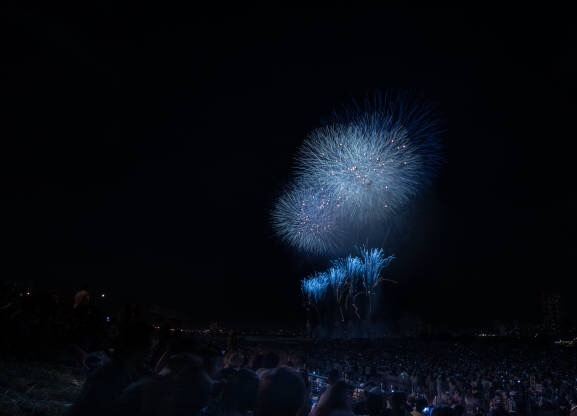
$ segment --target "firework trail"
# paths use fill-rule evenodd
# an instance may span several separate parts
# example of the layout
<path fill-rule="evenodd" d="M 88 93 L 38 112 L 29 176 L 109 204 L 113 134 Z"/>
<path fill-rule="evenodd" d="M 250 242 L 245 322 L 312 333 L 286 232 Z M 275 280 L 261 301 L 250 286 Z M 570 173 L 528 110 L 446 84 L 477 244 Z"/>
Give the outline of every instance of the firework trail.
<path fill-rule="evenodd" d="M 396 258 L 392 256 L 385 257 L 383 249 L 377 248 L 371 249 L 361 248 L 361 259 L 363 266 L 363 273 L 364 285 L 369 292 L 373 288 L 378 285 L 382 278 L 382 271 L 389 266 L 389 264 Z"/>
<path fill-rule="evenodd" d="M 383 270 L 389 266 L 389 264 L 396 258 L 392 256 L 385 257 L 383 250 L 379 248 L 371 249 L 362 248 L 360 251 L 364 270 L 363 277 L 363 285 L 365 289 L 368 301 L 368 316 L 372 314 L 375 293 L 375 289 L 380 282 L 384 280 L 381 275 Z"/>
<path fill-rule="evenodd" d="M 304 279 L 301 283 L 301 287 L 303 292 L 307 298 L 311 303 L 318 303 L 324 298 L 328 291 L 329 287 L 329 279 L 326 273 L 319 273 L 314 276 L 310 278 Z"/>
<path fill-rule="evenodd" d="M 346 283 L 347 279 L 347 271 L 339 267 L 331 267 L 327 272 L 328 280 L 331 286 L 337 290 L 341 289 Z"/>
<path fill-rule="evenodd" d="M 383 280 L 382 273 L 396 257 L 392 256 L 385 256 L 384 251 L 379 248 L 370 249 L 360 248 L 360 257 L 350 256 L 333 260 L 329 269 L 323 272 L 319 272 L 302 280 L 301 285 L 302 291 L 309 302 L 316 305 L 327 300 L 328 293 L 331 289 L 342 319 L 344 322 L 343 307 L 348 308 L 349 302 L 357 315 L 360 319 L 359 309 L 356 304 L 357 297 L 363 295 L 367 296 L 369 304 L 369 314 L 372 309 L 373 298 L 375 294 L 374 290 Z"/>

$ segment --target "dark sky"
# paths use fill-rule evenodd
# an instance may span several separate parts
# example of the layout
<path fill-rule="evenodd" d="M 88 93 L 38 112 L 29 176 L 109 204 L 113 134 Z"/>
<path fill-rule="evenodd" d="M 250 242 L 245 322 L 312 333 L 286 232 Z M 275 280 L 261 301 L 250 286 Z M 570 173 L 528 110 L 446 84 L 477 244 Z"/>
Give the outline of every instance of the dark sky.
<path fill-rule="evenodd" d="M 424 313 L 432 319 L 471 323 L 536 316 L 540 292 L 561 292 L 567 300 L 575 275 L 576 200 L 574 162 L 577 33 L 574 14 L 564 11 L 419 9 L 413 10 L 304 10 L 246 11 L 241 14 L 187 10 L 74 11 L 12 10 L 2 12 L 3 57 L 1 66 L 3 204 L 4 277 L 50 285 L 103 287 L 115 297 L 156 303 L 189 312 L 199 321 L 224 320 L 235 322 L 298 322 L 302 317 L 298 279 L 326 264 L 326 260 L 299 255 L 276 240 L 270 225 L 269 212 L 276 196 L 289 181 L 293 155 L 308 132 L 338 106 L 377 90 L 406 89 L 417 91 L 437 104 L 446 126 L 444 138 L 446 161 L 434 188 L 415 203 L 405 238 L 388 243 L 399 259 L 389 272 L 400 284 L 389 292 L 387 314 Z"/>

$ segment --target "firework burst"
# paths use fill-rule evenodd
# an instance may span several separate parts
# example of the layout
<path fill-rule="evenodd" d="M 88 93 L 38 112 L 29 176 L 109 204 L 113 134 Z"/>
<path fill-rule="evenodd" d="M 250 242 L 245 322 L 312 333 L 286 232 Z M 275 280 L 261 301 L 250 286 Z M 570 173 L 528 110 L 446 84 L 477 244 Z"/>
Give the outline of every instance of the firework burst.
<path fill-rule="evenodd" d="M 360 250 L 361 254 L 361 260 L 363 267 L 363 274 L 364 284 L 367 290 L 370 290 L 380 282 L 382 271 L 390 265 L 390 263 L 396 258 L 392 256 L 385 257 L 383 249 L 377 248 L 369 249 L 363 248 Z"/>
<path fill-rule="evenodd" d="M 372 224 L 387 219 L 403 206 L 430 182 L 431 177 L 438 163 L 436 125 L 424 116 L 427 112 L 426 107 L 406 114 L 399 110 L 394 112 L 390 105 L 381 109 L 349 115 L 343 120 L 338 118 L 332 123 L 313 131 L 301 149 L 297 159 L 297 169 L 299 181 L 325 190 L 340 205 L 337 214 L 356 225 Z"/>
<path fill-rule="evenodd" d="M 321 254 L 335 249 L 338 245 L 338 239 L 341 234 L 338 219 L 337 211 L 339 207 L 328 193 L 309 188 L 294 187 L 279 198 L 273 212 L 273 223 L 279 236 L 288 243 L 304 251 Z"/>
<path fill-rule="evenodd" d="M 320 254 L 334 252 L 344 244 L 358 244 L 360 231 L 367 230 L 385 229 L 403 210 L 407 203 L 429 184 L 440 162 L 439 149 L 439 127 L 429 108 L 401 96 L 378 101 L 334 117 L 332 121 L 312 132 L 301 148 L 297 157 L 295 185 L 279 199 L 273 213 L 273 220 L 277 233 L 290 244 L 304 251 Z"/>
<path fill-rule="evenodd" d="M 328 291 L 330 283 L 328 273 L 322 272 L 323 273 L 318 273 L 312 277 L 305 279 L 301 282 L 301 288 L 303 292 L 307 298 L 311 303 L 318 303 L 324 298 Z"/>

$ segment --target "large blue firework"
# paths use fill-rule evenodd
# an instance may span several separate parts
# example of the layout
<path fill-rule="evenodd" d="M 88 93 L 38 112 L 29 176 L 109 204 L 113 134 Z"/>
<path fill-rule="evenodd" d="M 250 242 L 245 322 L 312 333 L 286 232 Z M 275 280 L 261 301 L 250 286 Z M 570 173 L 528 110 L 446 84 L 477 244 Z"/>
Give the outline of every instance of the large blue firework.
<path fill-rule="evenodd" d="M 439 127 L 430 107 L 402 96 L 376 101 L 335 116 L 329 123 L 311 132 L 298 153 L 294 186 L 279 199 L 273 213 L 273 220 L 277 233 L 290 244 L 304 251 L 322 254 L 336 252 L 345 245 L 363 243 L 363 230 L 386 230 L 404 209 L 409 201 L 428 185 L 439 164 Z"/>
<path fill-rule="evenodd" d="M 326 191 L 339 206 L 337 214 L 355 225 L 370 224 L 389 218 L 428 184 L 438 164 L 438 126 L 428 107 L 414 103 L 409 107 L 406 102 L 387 101 L 377 105 L 368 105 L 366 109 L 351 111 L 342 116 L 336 116 L 332 122 L 313 131 L 303 145 L 297 159 L 298 182 Z"/>

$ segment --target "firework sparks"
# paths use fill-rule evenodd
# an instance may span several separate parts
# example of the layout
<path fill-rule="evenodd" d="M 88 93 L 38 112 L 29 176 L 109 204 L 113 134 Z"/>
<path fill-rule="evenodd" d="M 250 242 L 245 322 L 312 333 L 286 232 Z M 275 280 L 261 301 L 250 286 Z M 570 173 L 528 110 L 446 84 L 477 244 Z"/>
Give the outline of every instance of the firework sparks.
<path fill-rule="evenodd" d="M 401 99 L 389 99 L 337 117 L 330 123 L 313 131 L 298 153 L 295 186 L 280 198 L 273 213 L 273 221 L 278 234 L 290 244 L 302 250 L 317 253 L 332 252 L 345 242 L 357 244 L 355 232 L 366 227 L 377 229 L 393 219 L 430 181 L 440 161 L 438 127 L 428 107 Z"/>
<path fill-rule="evenodd" d="M 322 253 L 332 250 L 337 246 L 340 233 L 335 212 L 336 207 L 330 195 L 324 192 L 311 189 L 306 189 L 295 187 L 283 195 L 277 202 L 273 215 L 273 221 L 279 236 L 290 244 L 304 251 L 316 253 Z"/>
<path fill-rule="evenodd" d="M 392 256 L 385 257 L 383 250 L 378 248 L 371 249 L 361 248 L 361 259 L 363 267 L 363 276 L 366 288 L 370 290 L 378 284 L 381 278 L 382 271 L 389 266 L 389 264 L 396 258 Z"/>

